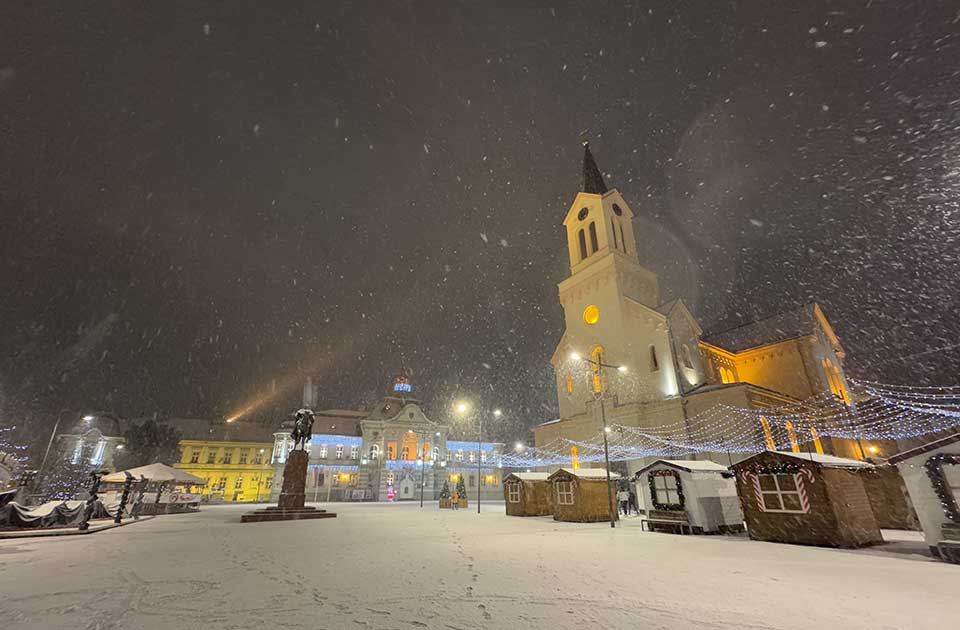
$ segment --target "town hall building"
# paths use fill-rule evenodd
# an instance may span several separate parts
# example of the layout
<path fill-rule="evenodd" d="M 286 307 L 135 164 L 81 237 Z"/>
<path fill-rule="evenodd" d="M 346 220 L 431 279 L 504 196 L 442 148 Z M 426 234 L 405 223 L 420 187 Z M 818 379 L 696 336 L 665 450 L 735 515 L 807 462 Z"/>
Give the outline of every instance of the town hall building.
<path fill-rule="evenodd" d="M 571 275 L 559 284 L 559 299 L 564 311 L 565 330 L 551 359 L 555 373 L 560 419 L 534 427 L 535 444 L 540 448 L 562 438 L 574 441 L 592 441 L 600 430 L 598 392 L 603 392 L 607 424 L 650 428 L 681 424 L 718 405 L 755 409 L 801 404 L 803 400 L 830 394 L 839 402 L 850 404 L 843 368 L 844 350 L 821 308 L 814 303 L 729 330 L 705 333 L 682 299 L 663 301 L 657 274 L 640 264 L 632 222 L 635 213 L 618 189 L 608 189 L 587 145 L 584 152 L 582 190 L 574 199 L 564 219 Z M 802 443 L 817 451 L 855 458 L 864 457 L 854 442 L 821 438 L 814 427 L 810 436 L 796 434 L 790 426 L 776 426 L 762 419 L 755 428 L 759 443 L 784 444 L 787 433 L 795 451 Z M 728 454 L 706 453 L 701 458 L 727 462 Z M 627 462 L 630 474 L 641 467 L 644 460 Z M 625 373 L 596 365 L 624 366 Z"/>
<path fill-rule="evenodd" d="M 436 500 L 446 479 L 452 491 L 462 476 L 470 500 L 476 500 L 478 488 L 482 499 L 502 499 L 501 479 L 503 443 L 450 440 L 451 427 L 428 418 L 415 397 L 409 374 L 402 371 L 393 381 L 384 399 L 372 410 L 349 410 L 337 409 L 316 411 L 312 437 L 307 447 L 309 454 L 306 495 L 308 501 L 399 501 L 420 499 L 422 482 L 424 500 Z M 272 462 L 276 479 L 282 479 L 283 468 L 293 444 L 291 435 L 293 420 L 287 420 L 275 434 Z M 310 407 L 315 403 L 312 384 L 309 380 L 304 390 L 304 405 Z M 272 498 L 278 499 L 281 484 L 275 483 Z"/>

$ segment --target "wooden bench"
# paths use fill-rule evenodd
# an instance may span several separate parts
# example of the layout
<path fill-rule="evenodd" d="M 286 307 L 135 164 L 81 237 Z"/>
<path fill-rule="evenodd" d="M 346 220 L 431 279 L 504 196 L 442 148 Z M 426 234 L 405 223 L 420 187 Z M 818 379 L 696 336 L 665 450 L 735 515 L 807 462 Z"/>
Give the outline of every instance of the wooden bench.
<path fill-rule="evenodd" d="M 678 530 L 680 534 L 693 533 L 693 528 L 689 522 L 687 513 L 683 511 L 678 512 L 658 510 L 650 510 L 645 518 L 641 518 L 641 529 L 643 530 L 646 523 L 646 531 L 655 531 L 661 527 Z"/>

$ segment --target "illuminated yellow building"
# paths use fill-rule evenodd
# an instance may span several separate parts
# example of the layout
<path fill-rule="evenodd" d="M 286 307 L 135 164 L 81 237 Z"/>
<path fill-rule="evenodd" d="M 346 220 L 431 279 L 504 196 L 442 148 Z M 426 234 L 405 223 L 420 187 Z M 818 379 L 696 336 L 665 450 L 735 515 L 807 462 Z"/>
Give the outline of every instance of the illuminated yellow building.
<path fill-rule="evenodd" d="M 182 460 L 173 466 L 209 481 L 203 492 L 204 500 L 235 502 L 269 501 L 274 478 L 274 470 L 271 464 L 273 442 L 252 442 L 184 439 L 180 441 Z"/>
<path fill-rule="evenodd" d="M 559 440 L 588 441 L 597 436 L 600 413 L 597 395 L 603 393 L 607 423 L 653 430 L 666 426 L 680 426 L 701 414 L 720 407 L 758 409 L 802 405 L 805 400 L 832 396 L 839 402 L 851 404 L 843 369 L 844 349 L 818 304 L 807 304 L 729 329 L 705 333 L 681 299 L 663 300 L 658 276 L 640 263 L 642 243 L 637 241 L 632 224 L 635 214 L 621 192 L 608 187 L 588 148 L 584 150 L 583 185 L 563 219 L 571 274 L 557 286 L 566 328 L 552 357 L 560 418 L 534 428 L 535 445 L 544 447 Z M 761 416 L 753 427 L 741 427 L 740 432 L 754 432 L 755 443 L 798 451 L 808 443 L 815 451 L 856 458 L 865 456 L 853 441 L 827 438 L 815 427 L 800 430 L 789 422 L 773 422 Z M 732 457 L 726 453 L 705 453 L 701 456 L 719 461 Z M 628 473 L 639 469 L 645 461 L 627 461 Z M 571 451 L 570 466 L 579 464 L 577 453 Z M 721 443 L 724 435 L 703 436 Z"/>

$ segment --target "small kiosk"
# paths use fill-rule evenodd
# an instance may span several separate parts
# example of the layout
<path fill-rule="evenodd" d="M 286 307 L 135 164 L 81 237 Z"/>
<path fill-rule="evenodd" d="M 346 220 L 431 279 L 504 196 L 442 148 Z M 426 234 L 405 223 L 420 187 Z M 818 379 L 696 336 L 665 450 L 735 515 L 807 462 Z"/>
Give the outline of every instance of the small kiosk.
<path fill-rule="evenodd" d="M 896 465 L 902 476 L 922 528 L 925 541 L 933 555 L 949 562 L 960 564 L 960 432 L 893 456 L 887 462 Z"/>
<path fill-rule="evenodd" d="M 853 548 L 882 543 L 882 538 L 859 472 L 871 468 L 870 463 L 821 454 L 765 451 L 731 466 L 736 473 L 737 489 L 750 538 L 756 540 L 832 547 Z"/>
<path fill-rule="evenodd" d="M 634 477 L 637 482 L 637 492 L 643 494 L 643 502 L 648 507 L 645 518 L 641 519 L 641 527 L 647 526 L 652 531 L 689 532 L 695 534 L 726 533 L 743 532 L 744 526 L 734 475 L 728 468 L 710 460 L 657 460 L 636 472 Z"/>
<path fill-rule="evenodd" d="M 504 493 L 506 514 L 514 516 L 541 516 L 553 514 L 552 495 L 552 486 L 548 481 L 549 473 L 543 472 L 518 472 L 507 475 L 504 480 Z"/>
<path fill-rule="evenodd" d="M 551 485 L 555 520 L 575 522 L 594 522 L 610 520 L 610 514 L 606 470 L 597 468 L 572 470 L 574 469 L 561 468 L 548 477 L 548 481 Z M 611 485 L 620 478 L 620 474 L 610 473 Z M 614 495 L 613 515 L 616 520 L 619 516 Z M 609 490 L 615 494 L 616 488 Z"/>

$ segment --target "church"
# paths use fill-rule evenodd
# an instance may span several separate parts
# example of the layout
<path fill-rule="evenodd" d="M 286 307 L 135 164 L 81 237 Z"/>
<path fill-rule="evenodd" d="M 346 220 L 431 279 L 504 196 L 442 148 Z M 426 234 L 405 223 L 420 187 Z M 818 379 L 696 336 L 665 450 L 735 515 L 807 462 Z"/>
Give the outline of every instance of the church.
<path fill-rule="evenodd" d="M 755 409 L 800 405 L 804 400 L 832 396 L 837 402 L 850 403 L 843 367 L 844 350 L 820 306 L 810 304 L 728 330 L 705 332 L 681 299 L 663 300 L 657 274 L 641 265 L 632 222 L 635 213 L 618 189 L 608 188 L 589 148 L 585 144 L 582 190 L 574 199 L 562 223 L 566 233 L 570 275 L 559 284 L 559 300 L 564 312 L 565 330 L 552 357 L 560 418 L 534 427 L 535 446 L 544 447 L 562 438 L 573 441 L 595 441 L 601 427 L 599 397 L 602 392 L 606 422 L 611 424 L 642 429 L 689 423 L 692 418 L 720 406 Z M 854 441 L 821 438 L 813 426 L 809 435 L 797 435 L 791 426 L 777 426 L 761 417 L 755 429 L 759 443 L 769 445 L 791 443 L 793 450 L 808 449 L 862 460 L 863 454 Z M 726 463 L 728 453 L 703 453 L 698 457 Z M 645 460 L 627 461 L 627 472 L 634 473 Z M 576 466 L 576 451 L 570 457 Z"/>

